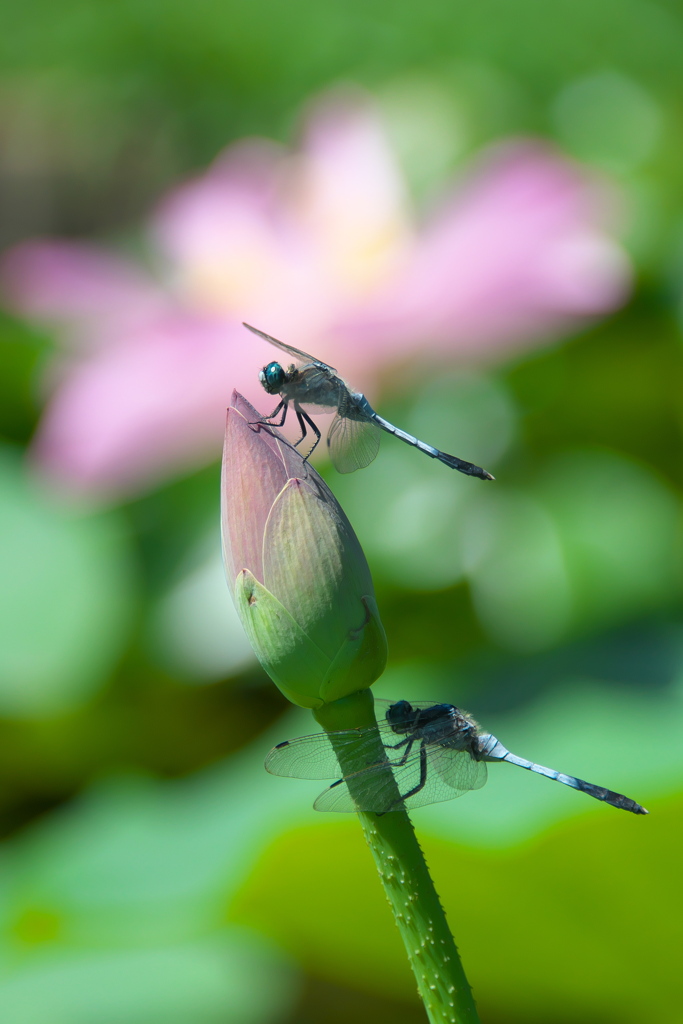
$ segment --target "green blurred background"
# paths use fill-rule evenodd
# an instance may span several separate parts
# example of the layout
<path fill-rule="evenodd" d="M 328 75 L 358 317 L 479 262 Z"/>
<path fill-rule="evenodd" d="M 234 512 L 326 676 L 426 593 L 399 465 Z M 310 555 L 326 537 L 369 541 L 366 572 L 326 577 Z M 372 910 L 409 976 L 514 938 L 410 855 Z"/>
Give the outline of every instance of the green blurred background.
<path fill-rule="evenodd" d="M 523 0 L 288 3 L 145 0 L 111 3 L 28 1 L 5 10 L 0 45 L 0 238 L 4 247 L 38 235 L 96 239 L 132 247 L 151 205 L 186 174 L 201 171 L 229 141 L 256 134 L 289 143 L 305 103 L 337 82 L 360 84 L 389 112 L 409 95 L 430 96 L 442 112 L 436 143 L 403 166 L 417 203 L 482 145 L 511 135 L 541 135 L 618 183 L 627 215 L 624 242 L 635 266 L 635 292 L 621 311 L 552 343 L 478 369 L 449 365 L 413 386 L 387 372 L 377 399 L 387 417 L 495 470 L 496 486 L 458 479 L 389 439 L 371 468 L 345 479 L 323 469 L 360 537 L 373 573 L 390 648 L 389 670 L 375 688 L 382 697 L 448 700 L 465 707 L 518 754 L 624 792 L 651 809 L 649 819 L 631 818 L 525 773 L 499 768 L 481 793 L 415 813 L 415 821 L 486 1024 L 675 1024 L 683 1020 L 680 978 L 680 811 L 683 792 L 682 466 L 683 10 L 672 0 Z M 358 825 L 309 810 L 319 786 L 266 777 L 261 760 L 273 742 L 314 729 L 311 717 L 291 709 L 254 662 L 233 616 L 215 555 L 218 508 L 217 463 L 98 512 L 74 512 L 25 474 L 23 454 L 42 411 L 41 372 L 55 338 L 7 312 L 0 321 L 0 716 L 0 1016 L 5 1024 L 229 1024 L 421 1021 L 423 1012 Z"/>

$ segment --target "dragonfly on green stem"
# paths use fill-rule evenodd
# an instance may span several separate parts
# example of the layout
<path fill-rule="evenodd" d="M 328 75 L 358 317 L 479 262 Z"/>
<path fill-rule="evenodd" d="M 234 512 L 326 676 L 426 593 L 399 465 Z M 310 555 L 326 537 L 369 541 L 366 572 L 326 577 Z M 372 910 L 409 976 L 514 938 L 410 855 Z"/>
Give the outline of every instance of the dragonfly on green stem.
<path fill-rule="evenodd" d="M 259 380 L 268 394 L 279 395 L 280 401 L 273 412 L 263 420 L 270 424 L 281 412 L 281 420 L 272 426 L 283 427 L 291 403 L 302 432 L 296 444 L 301 444 L 311 427 L 315 440 L 305 459 L 309 458 L 321 439 L 321 432 L 303 405 L 336 412 L 328 432 L 327 441 L 331 461 L 339 473 L 349 473 L 368 466 L 377 455 L 382 429 L 459 472 L 486 480 L 495 479 L 490 473 L 478 466 L 443 452 L 395 426 L 376 412 L 363 394 L 352 390 L 333 367 L 298 349 L 284 343 L 245 323 L 245 327 L 297 360 L 301 365 L 297 367 L 292 363 L 287 370 L 277 361 L 270 362 L 259 372 Z"/>
<path fill-rule="evenodd" d="M 487 763 L 506 761 L 576 789 L 610 805 L 637 814 L 648 814 L 647 810 L 628 797 L 513 755 L 494 735 L 481 731 L 475 721 L 451 704 L 376 700 L 375 705 L 385 711 L 384 719 L 374 727 L 336 732 L 308 735 L 280 743 L 270 751 L 265 762 L 266 769 L 274 775 L 307 779 L 329 779 L 341 776 L 315 799 L 314 808 L 321 811 L 385 813 L 418 807 L 459 797 L 484 785 L 487 779 Z M 348 757 L 365 766 L 344 776 L 340 763 Z M 378 732 L 385 753 L 378 758 Z"/>

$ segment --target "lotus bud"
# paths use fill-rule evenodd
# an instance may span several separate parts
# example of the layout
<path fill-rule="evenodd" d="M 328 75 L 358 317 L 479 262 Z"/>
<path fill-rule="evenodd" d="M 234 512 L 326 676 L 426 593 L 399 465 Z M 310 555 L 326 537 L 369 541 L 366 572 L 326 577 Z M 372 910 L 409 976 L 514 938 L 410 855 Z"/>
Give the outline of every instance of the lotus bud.
<path fill-rule="evenodd" d="M 369 567 L 356 536 L 341 507 L 321 477 L 274 427 L 261 423 L 259 414 L 236 391 L 228 408 L 222 472 L 222 520 L 224 557 L 228 581 L 239 615 L 257 657 L 274 682 L 291 702 L 314 709 L 370 686 L 383 673 L 387 653 L 386 638 L 378 613 Z"/>

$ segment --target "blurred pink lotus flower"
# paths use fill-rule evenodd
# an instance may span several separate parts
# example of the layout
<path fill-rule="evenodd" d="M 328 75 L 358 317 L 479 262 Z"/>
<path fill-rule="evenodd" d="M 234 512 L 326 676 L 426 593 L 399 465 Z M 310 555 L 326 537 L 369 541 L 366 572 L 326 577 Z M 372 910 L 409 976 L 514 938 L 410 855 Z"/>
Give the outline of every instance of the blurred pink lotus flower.
<path fill-rule="evenodd" d="M 294 447 L 283 441 L 277 430 L 258 424 L 258 412 L 234 391 L 227 413 L 221 485 L 223 549 L 227 580 L 245 631 L 261 664 L 288 699 L 302 707 L 315 708 L 368 687 L 385 671 L 387 644 L 376 603 L 370 571 L 357 538 L 340 505 L 317 472 Z"/>
<path fill-rule="evenodd" d="M 300 149 L 291 152 L 259 139 L 233 144 L 203 175 L 176 189 L 162 201 L 150 223 L 151 269 L 91 245 L 42 241 L 26 242 L 5 254 L 1 276 L 9 307 L 23 316 L 58 326 L 65 348 L 49 372 L 50 397 L 33 448 L 43 468 L 63 484 L 102 499 L 143 491 L 167 476 L 204 464 L 218 453 L 227 394 L 235 387 L 263 408 L 256 372 L 274 354 L 240 327 L 243 319 L 330 362 L 366 392 L 386 361 L 429 352 L 487 360 L 506 347 L 536 343 L 584 318 L 608 313 L 623 301 L 630 281 L 626 257 L 608 233 L 611 206 L 603 190 L 584 171 L 541 143 L 517 142 L 487 152 L 456 186 L 452 185 L 424 225 L 418 224 L 375 108 L 366 100 L 333 97 L 312 108 Z"/>

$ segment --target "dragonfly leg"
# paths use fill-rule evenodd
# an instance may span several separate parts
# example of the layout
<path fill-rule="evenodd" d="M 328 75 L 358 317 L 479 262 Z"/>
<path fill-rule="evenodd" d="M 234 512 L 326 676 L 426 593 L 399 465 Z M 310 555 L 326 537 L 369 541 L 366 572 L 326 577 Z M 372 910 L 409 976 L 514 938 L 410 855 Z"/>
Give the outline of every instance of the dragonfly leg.
<path fill-rule="evenodd" d="M 296 414 L 298 422 L 302 432 L 298 440 L 294 443 L 295 448 L 304 440 L 307 435 L 307 429 L 302 413 L 299 409 L 296 409 Z"/>
<path fill-rule="evenodd" d="M 412 746 L 415 741 L 415 736 L 407 736 L 398 743 L 384 743 L 384 751 L 398 751 L 409 742 Z M 390 761 L 389 764 L 397 764 L 394 761 Z"/>
<path fill-rule="evenodd" d="M 415 741 L 415 737 L 410 736 L 395 745 L 385 745 L 385 750 L 396 750 L 406 746 L 407 748 L 403 756 L 397 761 L 386 760 L 379 762 L 369 762 L 367 767 L 399 767 L 404 765 L 410 753 Z"/>
<path fill-rule="evenodd" d="M 272 414 L 269 415 L 260 420 L 250 423 L 250 425 L 256 425 L 264 423 L 277 427 L 282 427 L 285 421 L 288 409 L 288 403 L 284 400 L 282 400 L 275 409 Z M 270 422 L 274 419 L 280 411 L 282 409 L 282 416 L 280 422 L 274 424 Z"/>
<path fill-rule="evenodd" d="M 416 738 L 414 736 L 407 739 L 394 747 L 390 747 L 389 749 L 396 749 L 401 746 L 406 745 L 406 750 L 400 759 L 396 761 L 387 760 L 387 763 L 393 767 L 399 767 L 405 764 L 410 754 Z"/>
<path fill-rule="evenodd" d="M 278 427 L 282 427 L 284 424 L 288 410 L 288 403 L 283 399 L 278 405 L 272 414 L 265 418 L 269 421 L 273 420 L 280 410 L 282 409 L 282 416 L 280 422 L 272 425 Z"/>
<path fill-rule="evenodd" d="M 423 739 L 420 748 L 420 778 L 418 783 L 411 789 L 392 802 L 384 813 L 388 813 L 400 804 L 422 790 L 426 784 L 427 778 L 427 747 Z M 413 743 L 411 743 L 405 756 L 406 758 Z M 397 764 L 404 763 L 405 758 Z"/>
<path fill-rule="evenodd" d="M 272 425 L 279 427 L 283 426 L 287 415 L 288 409 L 288 403 L 283 399 L 276 408 L 273 413 L 266 418 L 270 421 L 274 419 L 278 412 L 282 409 L 282 415 L 281 419 L 279 423 Z"/>
<path fill-rule="evenodd" d="M 321 433 L 317 426 L 307 413 L 296 407 L 296 414 L 303 432 L 302 436 L 296 444 L 301 443 L 306 435 L 306 424 L 311 427 L 316 439 L 310 450 L 303 459 L 307 461 L 313 453 L 321 439 Z"/>
<path fill-rule="evenodd" d="M 410 742 L 411 742 L 412 737 L 408 736 L 408 737 L 398 743 L 394 745 L 384 744 L 385 749 L 397 750 L 404 746 Z"/>
<path fill-rule="evenodd" d="M 427 774 L 427 748 L 424 740 L 423 739 L 420 749 L 420 779 L 417 785 L 406 793 L 402 795 L 401 800 L 404 801 L 422 790 L 426 784 Z"/>

